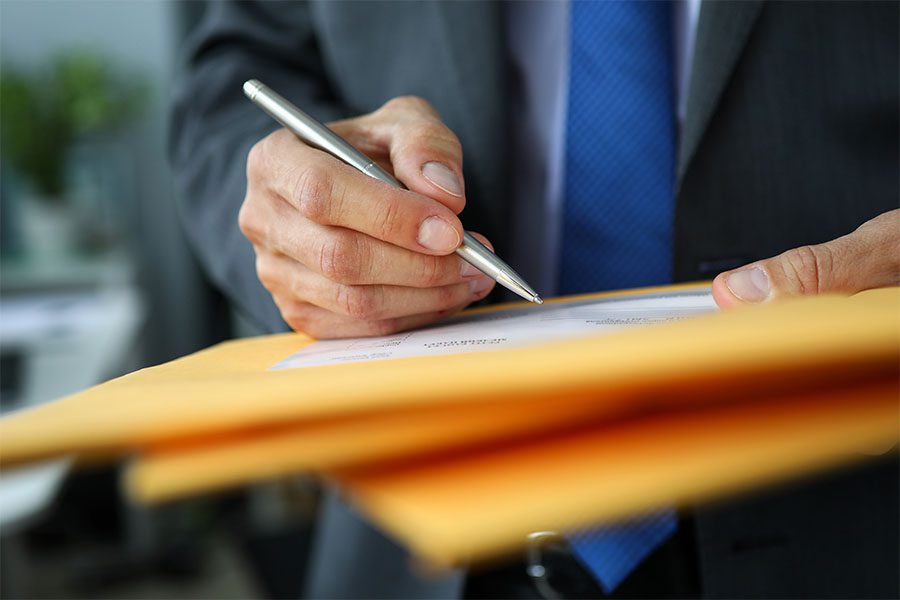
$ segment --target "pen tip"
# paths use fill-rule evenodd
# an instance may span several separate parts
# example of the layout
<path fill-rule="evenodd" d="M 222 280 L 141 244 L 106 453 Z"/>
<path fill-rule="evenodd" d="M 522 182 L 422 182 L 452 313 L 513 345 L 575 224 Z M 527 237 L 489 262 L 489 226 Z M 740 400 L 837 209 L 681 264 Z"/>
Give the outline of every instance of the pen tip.
<path fill-rule="evenodd" d="M 535 295 L 533 301 L 535 303 L 539 305 L 543 305 L 543 301 L 541 297 L 537 295 Z"/>

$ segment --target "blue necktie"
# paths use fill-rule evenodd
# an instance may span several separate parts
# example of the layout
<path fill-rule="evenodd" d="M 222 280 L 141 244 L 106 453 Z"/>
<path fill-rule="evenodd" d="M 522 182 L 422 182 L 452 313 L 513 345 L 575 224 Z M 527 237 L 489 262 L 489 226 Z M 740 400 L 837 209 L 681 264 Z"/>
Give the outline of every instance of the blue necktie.
<path fill-rule="evenodd" d="M 571 2 L 571 43 L 569 96 L 567 117 L 565 203 L 560 286 L 560 293 L 575 293 L 667 283 L 672 279 L 672 247 L 673 195 L 676 123 L 672 67 L 671 6 L 670 2 L 633 1 L 576 1 Z M 645 558 L 674 532 L 678 523 L 673 511 L 665 511 L 626 523 L 570 535 L 572 550 L 589 569 L 608 594 Z"/>

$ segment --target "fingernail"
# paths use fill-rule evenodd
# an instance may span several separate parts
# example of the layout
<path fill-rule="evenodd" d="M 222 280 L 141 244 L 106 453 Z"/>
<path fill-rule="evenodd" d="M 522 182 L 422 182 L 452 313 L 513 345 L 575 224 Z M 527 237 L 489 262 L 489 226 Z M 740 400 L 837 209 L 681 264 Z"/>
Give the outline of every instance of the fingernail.
<path fill-rule="evenodd" d="M 728 275 L 725 280 L 726 285 L 733 294 L 742 301 L 755 303 L 760 302 L 769 297 L 770 287 L 768 277 L 764 271 L 758 267 L 753 267 L 736 271 Z"/>
<path fill-rule="evenodd" d="M 470 287 L 472 293 L 477 296 L 480 295 L 492 286 L 492 281 L 486 277 L 483 277 L 471 282 Z"/>
<path fill-rule="evenodd" d="M 482 272 L 471 264 L 466 261 L 460 259 L 460 276 L 464 278 L 480 275 Z"/>
<path fill-rule="evenodd" d="M 449 168 L 443 164 L 438 162 L 428 162 L 423 165 L 421 170 L 424 177 L 444 191 L 455 196 L 462 196 L 462 188 L 459 180 L 456 174 Z"/>
<path fill-rule="evenodd" d="M 421 223 L 418 234 L 418 242 L 423 246 L 431 250 L 439 252 L 448 252 L 457 248 L 461 241 L 459 234 L 450 224 L 440 217 L 433 216 L 426 219 Z"/>

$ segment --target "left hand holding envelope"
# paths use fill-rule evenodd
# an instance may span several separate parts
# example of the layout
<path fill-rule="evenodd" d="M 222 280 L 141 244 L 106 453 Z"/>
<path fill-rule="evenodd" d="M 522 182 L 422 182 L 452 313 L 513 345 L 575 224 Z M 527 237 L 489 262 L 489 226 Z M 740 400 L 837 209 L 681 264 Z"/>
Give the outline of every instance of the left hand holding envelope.
<path fill-rule="evenodd" d="M 862 225 L 852 233 L 822 244 L 805 246 L 789 250 L 777 256 L 756 262 L 718 275 L 712 285 L 713 296 L 720 307 L 725 308 L 751 303 L 758 303 L 785 297 L 826 293 L 838 293 L 851 294 L 868 289 L 900 285 L 900 209 L 884 213 Z"/>

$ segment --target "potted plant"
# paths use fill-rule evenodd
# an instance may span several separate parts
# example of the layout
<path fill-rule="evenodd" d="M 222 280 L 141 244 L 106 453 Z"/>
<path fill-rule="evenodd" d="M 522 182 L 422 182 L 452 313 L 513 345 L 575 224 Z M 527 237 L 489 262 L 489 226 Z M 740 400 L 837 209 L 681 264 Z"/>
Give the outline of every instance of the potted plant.
<path fill-rule="evenodd" d="M 127 77 L 112 67 L 102 55 L 89 50 L 78 50 L 57 56 L 46 70 L 27 73 L 11 65 L 4 65 L 0 73 L 0 154 L 4 179 L 9 176 L 22 184 L 3 194 L 17 196 L 22 232 L 29 250 L 37 254 L 59 254 L 71 251 L 75 247 L 77 228 L 68 194 L 68 156 L 77 141 L 110 134 L 138 116 L 145 104 L 148 89 L 142 78 L 131 75 Z M 13 202 L 13 198 L 3 198 L 4 203 Z"/>

